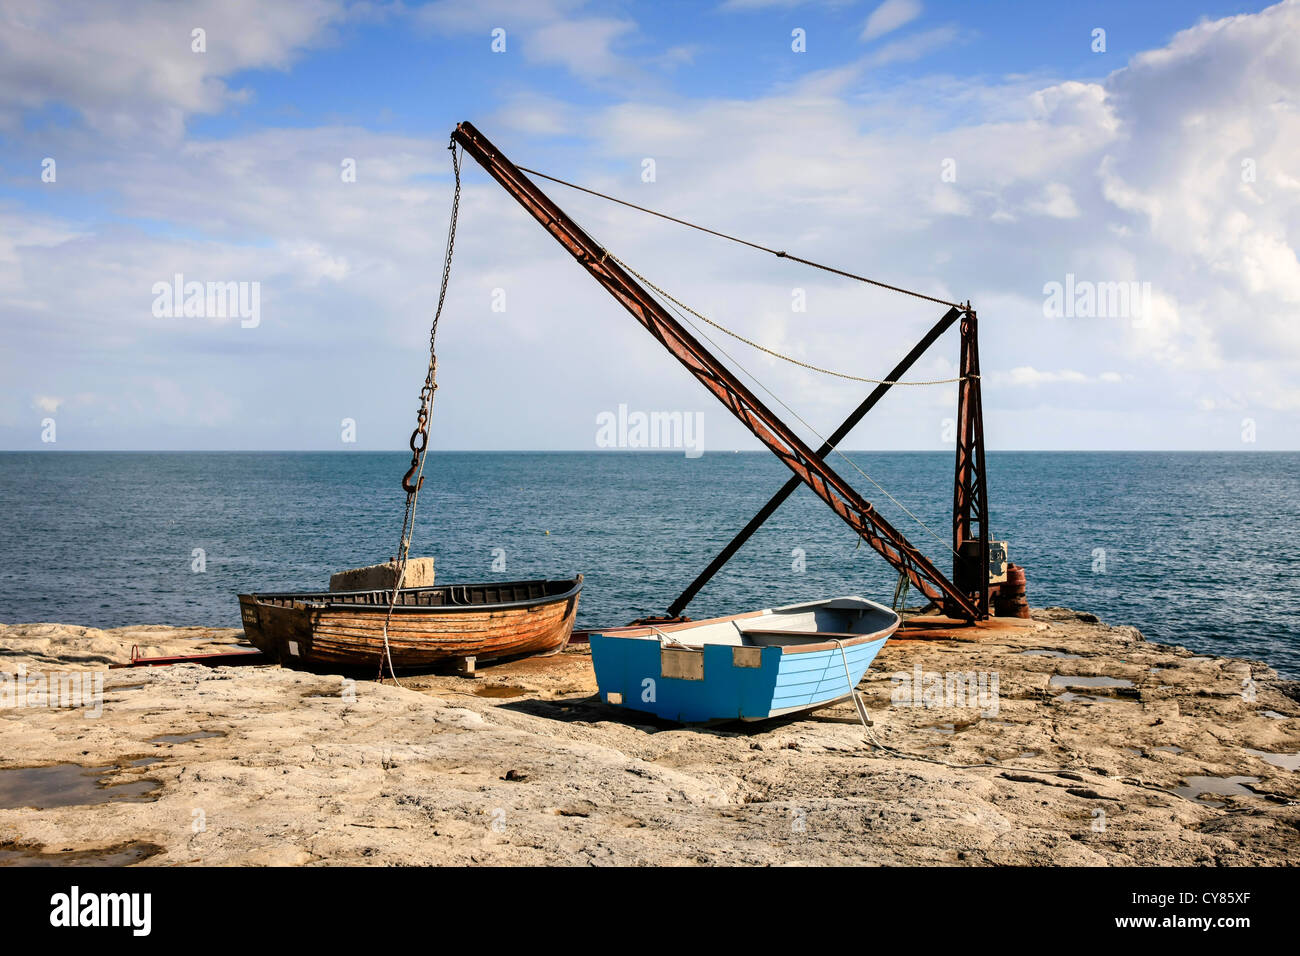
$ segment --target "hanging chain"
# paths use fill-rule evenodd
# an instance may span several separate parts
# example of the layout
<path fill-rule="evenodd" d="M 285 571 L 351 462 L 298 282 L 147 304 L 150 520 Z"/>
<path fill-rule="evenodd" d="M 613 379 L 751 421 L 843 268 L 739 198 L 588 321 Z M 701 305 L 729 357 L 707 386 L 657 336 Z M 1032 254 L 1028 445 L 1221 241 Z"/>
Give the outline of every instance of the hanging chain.
<path fill-rule="evenodd" d="M 380 660 L 379 675 L 382 680 L 385 658 L 390 673 L 397 682 L 392 662 L 388 633 L 389 626 L 405 576 L 419 495 L 423 480 L 423 473 L 428 447 L 429 428 L 437 385 L 436 335 L 447 294 L 453 257 L 461 191 L 460 156 L 454 142 L 448 147 L 451 152 L 455 184 L 439 295 L 429 334 L 429 362 L 425 382 L 421 389 L 416 426 L 410 437 L 409 446 L 412 452 L 411 466 L 400 482 L 407 496 L 396 563 L 394 583 L 383 627 L 385 657 Z"/>
<path fill-rule="evenodd" d="M 427 446 L 430 416 L 437 387 L 436 378 L 437 363 L 435 342 L 438 326 L 448 287 L 453 254 L 461 189 L 459 156 L 453 143 L 449 148 L 452 153 L 455 187 L 439 297 L 431 326 L 429 341 L 430 359 L 425 383 L 420 392 L 420 403 L 417 415 L 417 425 L 411 436 L 409 444 L 412 451 L 411 467 L 402 480 L 402 486 L 408 495 L 408 500 L 417 494 L 423 477 L 412 480 L 417 473 L 422 471 L 422 463 Z"/>

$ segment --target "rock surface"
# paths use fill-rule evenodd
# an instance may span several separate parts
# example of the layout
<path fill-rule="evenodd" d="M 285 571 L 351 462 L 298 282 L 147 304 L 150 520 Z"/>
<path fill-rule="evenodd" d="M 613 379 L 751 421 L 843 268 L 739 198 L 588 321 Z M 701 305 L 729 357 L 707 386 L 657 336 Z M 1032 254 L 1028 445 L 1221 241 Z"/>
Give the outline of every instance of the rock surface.
<path fill-rule="evenodd" d="M 147 864 L 622 864 L 1207 865 L 1288 864 L 1300 857 L 1300 776 L 1285 756 L 1300 751 L 1300 689 L 1258 662 L 1206 656 L 1146 642 L 1136 630 L 1055 608 L 1034 612 L 1034 620 L 955 630 L 914 619 L 907 639 L 891 641 L 861 685 L 882 750 L 869 743 L 850 703 L 775 723 L 690 729 L 654 722 L 599 704 L 585 646 L 558 655 L 481 668 L 477 679 L 427 675 L 385 685 L 265 666 L 217 669 L 194 665 L 106 671 L 101 716 L 76 708 L 16 707 L 0 710 L 0 862 L 103 862 Z M 0 626 L 0 672 L 68 672 L 128 660 L 133 643 L 148 655 L 234 650 L 239 630 L 149 627 L 108 630 L 36 623 Z M 995 699 L 941 700 L 933 675 L 954 676 L 998 677 Z M 87 767 L 84 794 L 53 796 L 48 776 L 79 772 Z M 933 706 L 907 706 L 900 690 L 917 677 Z"/>

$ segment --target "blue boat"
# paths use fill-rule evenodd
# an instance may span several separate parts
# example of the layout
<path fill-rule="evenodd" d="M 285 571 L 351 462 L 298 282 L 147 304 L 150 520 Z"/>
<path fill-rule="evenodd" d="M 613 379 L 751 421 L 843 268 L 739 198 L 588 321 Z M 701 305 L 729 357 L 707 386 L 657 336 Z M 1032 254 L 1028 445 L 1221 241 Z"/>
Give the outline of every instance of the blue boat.
<path fill-rule="evenodd" d="M 898 613 L 861 597 L 842 597 L 696 622 L 612 629 L 590 634 L 590 646 L 601 701 L 683 723 L 766 719 L 818 708 L 849 698 L 877 654 L 901 623 Z"/>

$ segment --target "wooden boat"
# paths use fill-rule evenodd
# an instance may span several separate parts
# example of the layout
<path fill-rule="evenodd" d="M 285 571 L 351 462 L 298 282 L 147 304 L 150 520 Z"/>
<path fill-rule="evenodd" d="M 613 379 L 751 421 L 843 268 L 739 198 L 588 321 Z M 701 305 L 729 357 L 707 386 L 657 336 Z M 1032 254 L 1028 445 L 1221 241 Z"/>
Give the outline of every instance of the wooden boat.
<path fill-rule="evenodd" d="M 411 670 L 470 659 L 487 660 L 555 652 L 563 648 L 572 630 L 583 576 L 567 580 L 541 580 L 402 588 L 387 629 L 393 669 Z M 270 658 L 290 666 L 320 666 L 336 668 L 377 668 L 384 653 L 383 628 L 392 594 L 391 590 L 238 595 L 247 639 Z"/>
<path fill-rule="evenodd" d="M 901 623 L 898 613 L 861 597 L 844 597 L 694 622 L 660 626 L 619 628 L 590 634 L 590 645 L 601 701 L 686 724 L 727 720 L 760 720 L 822 707 L 849 697 L 879 651 Z"/>

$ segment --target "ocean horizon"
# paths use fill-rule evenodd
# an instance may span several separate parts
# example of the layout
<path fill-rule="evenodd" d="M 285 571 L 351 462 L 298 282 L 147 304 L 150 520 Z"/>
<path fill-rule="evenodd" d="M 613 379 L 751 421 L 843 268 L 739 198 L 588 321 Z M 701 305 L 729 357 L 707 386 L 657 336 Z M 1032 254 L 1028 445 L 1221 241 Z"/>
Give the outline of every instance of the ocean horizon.
<path fill-rule="evenodd" d="M 0 504 L 6 531 L 0 544 L 0 622 L 46 621 L 100 627 L 146 624 L 239 626 L 237 592 L 327 588 L 329 573 L 386 559 L 396 552 L 404 497 L 398 483 L 410 460 L 404 452 L 347 451 L 63 452 L 0 452 Z M 1286 676 L 1300 677 L 1300 643 L 1288 612 L 1300 603 L 1300 559 L 1287 546 L 1300 492 L 1300 452 L 988 452 L 992 538 L 1009 542 L 1010 559 L 1026 568 L 1031 606 L 1061 605 L 1095 614 L 1107 623 L 1136 626 L 1151 640 L 1266 661 Z M 694 460 L 677 451 L 516 451 L 431 451 L 411 554 L 436 557 L 439 582 L 476 582 L 585 574 L 578 625 L 607 626 L 662 611 L 790 475 L 765 451 L 709 452 Z M 809 491 L 800 488 L 698 596 L 686 613 L 698 618 L 849 593 L 889 603 L 898 576 Z M 952 492 L 952 451 L 847 452 L 898 504 L 856 473 L 854 485 L 945 572 Z"/>

